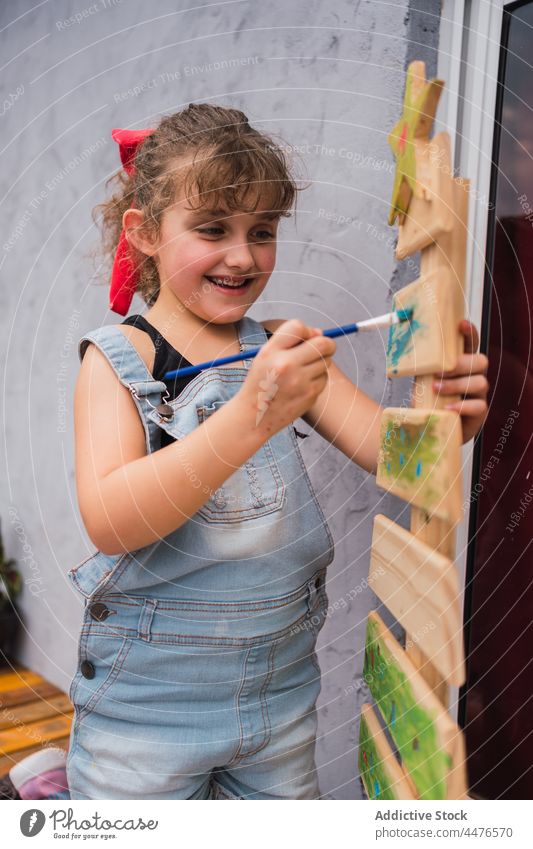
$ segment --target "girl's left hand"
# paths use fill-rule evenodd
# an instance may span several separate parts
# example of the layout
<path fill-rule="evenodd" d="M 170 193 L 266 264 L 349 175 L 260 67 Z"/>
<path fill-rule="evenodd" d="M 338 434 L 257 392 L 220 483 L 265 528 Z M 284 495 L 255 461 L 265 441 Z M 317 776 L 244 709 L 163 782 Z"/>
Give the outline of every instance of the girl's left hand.
<path fill-rule="evenodd" d="M 459 325 L 459 330 L 465 337 L 465 352 L 459 358 L 456 368 L 451 371 L 435 375 L 434 390 L 439 395 L 461 395 L 463 400 L 446 405 L 444 409 L 454 410 L 460 413 L 463 433 L 463 443 L 467 442 L 479 432 L 487 416 L 488 408 L 486 400 L 489 386 L 486 376 L 488 368 L 488 359 L 484 354 L 476 353 L 479 342 L 479 336 L 476 328 L 470 321 L 462 320 Z"/>

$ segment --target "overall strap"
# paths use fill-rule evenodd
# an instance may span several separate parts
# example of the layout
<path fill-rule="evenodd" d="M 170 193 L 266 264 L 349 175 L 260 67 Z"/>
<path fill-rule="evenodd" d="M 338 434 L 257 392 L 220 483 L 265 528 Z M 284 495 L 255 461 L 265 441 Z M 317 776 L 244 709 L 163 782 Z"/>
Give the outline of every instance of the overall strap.
<path fill-rule="evenodd" d="M 248 316 L 244 316 L 237 324 L 240 345 L 243 351 L 262 346 L 269 340 L 265 329 L 260 323 Z M 242 366 L 249 369 L 253 363 L 253 359 L 242 360 Z M 236 364 L 241 366 L 241 363 Z"/>
<path fill-rule="evenodd" d="M 79 357 L 81 362 L 89 343 L 95 344 L 108 361 L 122 384 L 129 390 L 138 410 L 145 432 L 147 452 L 152 453 L 160 447 L 161 431 L 157 424 L 149 418 L 149 414 L 155 406 L 161 403 L 163 393 L 168 392 L 164 382 L 155 380 L 148 370 L 146 365 L 134 346 L 121 330 L 116 325 L 106 325 L 85 334 L 79 342 Z"/>

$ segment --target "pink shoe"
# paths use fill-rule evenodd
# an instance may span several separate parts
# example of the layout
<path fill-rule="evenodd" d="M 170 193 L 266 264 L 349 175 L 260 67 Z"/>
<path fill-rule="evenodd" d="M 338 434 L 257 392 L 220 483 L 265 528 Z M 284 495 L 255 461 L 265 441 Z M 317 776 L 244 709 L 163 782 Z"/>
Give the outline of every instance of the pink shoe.
<path fill-rule="evenodd" d="M 10 769 L 9 776 L 21 799 L 27 800 L 50 799 L 70 799 L 66 774 L 66 752 L 56 747 L 46 747 L 28 756 Z"/>

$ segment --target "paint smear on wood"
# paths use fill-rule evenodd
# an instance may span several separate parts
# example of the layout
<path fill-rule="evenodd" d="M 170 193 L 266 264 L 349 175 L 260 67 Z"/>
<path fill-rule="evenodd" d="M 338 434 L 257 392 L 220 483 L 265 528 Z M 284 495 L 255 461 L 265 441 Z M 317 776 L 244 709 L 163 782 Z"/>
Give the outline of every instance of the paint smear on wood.
<path fill-rule="evenodd" d="M 390 326 L 389 331 L 387 353 L 387 368 L 392 369 L 393 373 L 397 373 L 397 366 L 402 357 L 413 350 L 413 335 L 424 326 L 413 317 L 416 313 L 416 302 L 414 301 L 402 305 L 402 309 L 413 309 L 413 316 L 409 321 L 405 321 Z M 393 311 L 398 308 L 393 301 Z"/>
<path fill-rule="evenodd" d="M 436 417 L 430 415 L 424 422 L 417 424 L 406 422 L 399 423 L 390 418 L 387 423 L 385 435 L 380 456 L 380 472 L 386 476 L 394 479 L 397 484 L 411 486 L 427 481 L 433 468 L 438 461 L 441 454 L 438 437 L 435 433 Z M 426 484 L 425 493 L 430 505 L 440 497 L 438 493 L 431 490 Z"/>
<path fill-rule="evenodd" d="M 398 798 L 395 794 L 388 777 L 385 771 L 363 715 L 361 715 L 360 724 L 359 749 L 359 772 L 369 799 L 382 800 L 394 800 Z"/>
<path fill-rule="evenodd" d="M 405 673 L 398 666 L 378 632 L 376 624 L 369 618 L 367 626 L 364 671 L 364 678 L 377 704 L 399 753 L 402 762 L 413 780 L 421 799 L 446 799 L 446 777 L 453 763 L 448 753 L 439 748 L 437 730 L 433 717 L 416 702 L 411 685 Z"/>

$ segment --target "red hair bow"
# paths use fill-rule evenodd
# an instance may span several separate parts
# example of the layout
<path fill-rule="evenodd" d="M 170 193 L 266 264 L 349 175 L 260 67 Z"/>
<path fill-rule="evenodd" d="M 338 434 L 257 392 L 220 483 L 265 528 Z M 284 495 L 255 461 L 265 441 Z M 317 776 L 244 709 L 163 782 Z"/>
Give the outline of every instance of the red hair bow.
<path fill-rule="evenodd" d="M 129 255 L 129 247 L 123 229 L 120 236 L 114 260 L 111 277 L 109 305 L 111 310 L 122 315 L 126 315 L 139 282 L 139 275 Z M 125 171 L 130 175 L 135 173 L 134 161 L 137 150 L 146 137 L 155 130 L 152 129 L 129 130 L 125 129 L 112 129 L 112 139 L 119 144 L 120 157 Z"/>

